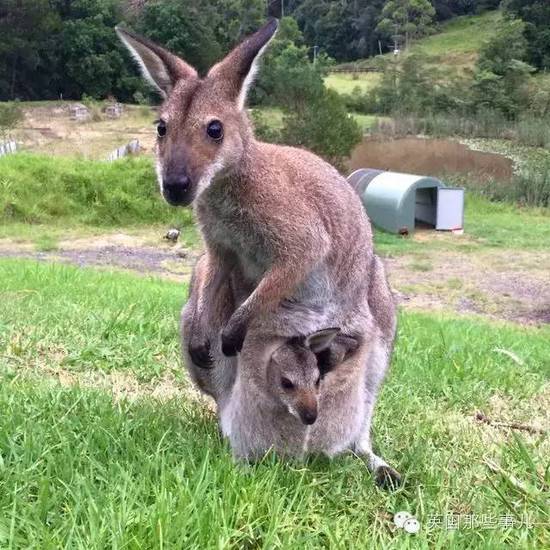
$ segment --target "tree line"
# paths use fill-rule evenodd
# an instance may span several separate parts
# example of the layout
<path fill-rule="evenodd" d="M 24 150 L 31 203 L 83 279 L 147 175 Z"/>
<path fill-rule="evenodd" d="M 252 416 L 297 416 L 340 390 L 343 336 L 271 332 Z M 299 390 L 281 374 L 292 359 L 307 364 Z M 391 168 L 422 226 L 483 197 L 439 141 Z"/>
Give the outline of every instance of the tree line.
<path fill-rule="evenodd" d="M 293 17 L 298 25 L 304 45 L 310 48 L 308 55 L 312 59 L 313 49 L 324 52 L 339 62 L 372 56 L 389 50 L 397 37 L 414 38 L 433 31 L 438 21 L 498 6 L 499 0 L 287 0 L 206 0 L 202 1 L 192 0 L 0 0 L 0 100 L 18 99 L 27 100 L 66 98 L 79 99 L 84 94 L 96 98 L 104 98 L 111 95 L 123 101 L 134 101 L 146 97 L 149 92 L 130 62 L 127 53 L 117 40 L 112 28 L 122 21 L 136 31 L 164 44 L 203 71 L 241 38 L 259 26 L 268 15 Z M 548 61 L 548 51 L 542 53 L 535 50 L 540 29 L 537 23 L 538 12 L 547 9 L 545 0 L 539 0 L 540 8 L 527 9 L 526 5 L 538 3 L 510 0 L 508 8 L 520 17 L 531 18 L 526 29 L 539 67 Z"/>

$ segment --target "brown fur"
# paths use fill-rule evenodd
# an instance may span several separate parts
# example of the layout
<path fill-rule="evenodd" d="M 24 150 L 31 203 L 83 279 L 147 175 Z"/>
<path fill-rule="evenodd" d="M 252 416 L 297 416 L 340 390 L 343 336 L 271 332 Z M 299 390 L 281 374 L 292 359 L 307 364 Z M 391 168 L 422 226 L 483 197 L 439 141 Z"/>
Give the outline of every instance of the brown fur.
<path fill-rule="evenodd" d="M 243 104 L 258 56 L 275 32 L 277 24 L 271 21 L 237 47 L 202 79 L 185 69 L 185 76 L 180 78 L 181 63 L 172 54 L 121 30 L 119 34 L 137 53 L 152 78 L 168 97 L 160 110 L 165 135 L 159 138 L 157 152 L 159 181 L 165 197 L 174 204 L 193 204 L 207 252 L 201 285 L 201 295 L 186 307 L 189 326 L 186 336 L 190 355 L 198 363 L 213 349 L 220 352 L 216 329 L 222 327 L 221 348 L 225 355 L 233 355 L 241 349 L 249 331 L 250 343 L 239 364 L 252 384 L 254 368 L 249 366 L 264 356 L 265 350 L 258 348 L 266 338 L 281 338 L 309 334 L 327 326 L 339 326 L 344 334 L 360 335 L 362 344 L 357 351 L 357 360 L 344 360 L 334 392 L 343 399 L 332 404 L 349 402 L 354 411 L 364 411 L 362 452 L 370 452 L 370 439 L 363 435 L 368 430 L 378 387 L 388 364 L 395 331 L 395 310 L 381 264 L 373 255 L 371 227 L 359 199 L 347 182 L 334 168 L 307 151 L 259 142 L 255 138 Z M 223 124 L 223 139 L 214 139 L 207 133 L 215 120 Z M 236 277 L 239 285 L 231 290 L 230 281 Z M 337 412 L 341 422 L 341 411 L 331 406 L 326 410 Z M 340 446 L 350 443 L 349 438 L 340 438 Z M 159 69 L 157 60 L 170 60 Z M 216 322 L 212 322 L 212 311 L 216 312 Z M 230 367 L 234 377 L 235 364 L 231 362 Z M 222 357 L 215 353 L 215 364 Z"/>

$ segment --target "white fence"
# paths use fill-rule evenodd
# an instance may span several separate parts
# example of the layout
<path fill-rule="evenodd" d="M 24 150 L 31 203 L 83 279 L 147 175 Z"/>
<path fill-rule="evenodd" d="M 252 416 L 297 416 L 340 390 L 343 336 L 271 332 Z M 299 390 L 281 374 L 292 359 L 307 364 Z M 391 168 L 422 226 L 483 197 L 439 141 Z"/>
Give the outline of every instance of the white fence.
<path fill-rule="evenodd" d="M 131 154 L 135 154 L 139 153 L 140 149 L 140 145 L 139 140 L 135 139 L 127 144 L 113 151 L 108 155 L 107 160 L 109 161 L 113 161 L 123 157 Z"/>
<path fill-rule="evenodd" d="M 6 155 L 15 153 L 17 150 L 17 145 L 15 141 L 8 141 L 10 142 L 0 143 L 0 157 Z"/>

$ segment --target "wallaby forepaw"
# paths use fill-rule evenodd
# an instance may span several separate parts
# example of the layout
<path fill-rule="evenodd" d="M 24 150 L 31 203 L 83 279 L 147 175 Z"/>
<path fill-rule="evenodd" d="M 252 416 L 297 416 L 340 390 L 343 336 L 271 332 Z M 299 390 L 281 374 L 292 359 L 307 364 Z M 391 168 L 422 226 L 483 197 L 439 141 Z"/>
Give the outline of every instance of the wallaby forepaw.
<path fill-rule="evenodd" d="M 197 366 L 203 368 L 213 368 L 213 360 L 210 349 L 210 344 L 207 340 L 203 344 L 199 345 L 190 344 L 188 348 L 188 352 L 190 356 L 193 363 Z"/>
<path fill-rule="evenodd" d="M 235 355 L 242 350 L 243 345 L 246 334 L 246 327 L 242 326 L 236 326 L 235 328 L 228 326 L 222 331 L 221 340 L 223 354 L 230 357 Z"/>
<path fill-rule="evenodd" d="M 402 483 L 402 479 L 400 474 L 393 468 L 387 465 L 383 466 L 379 466 L 376 470 L 374 475 L 376 484 L 381 488 L 387 490 L 394 490 L 399 487 Z"/>

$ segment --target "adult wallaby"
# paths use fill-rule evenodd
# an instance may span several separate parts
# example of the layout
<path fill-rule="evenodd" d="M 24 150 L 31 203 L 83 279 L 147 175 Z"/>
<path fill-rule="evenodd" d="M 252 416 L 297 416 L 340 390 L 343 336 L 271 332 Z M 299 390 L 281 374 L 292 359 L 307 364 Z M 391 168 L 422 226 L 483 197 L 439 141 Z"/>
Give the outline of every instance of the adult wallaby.
<path fill-rule="evenodd" d="M 357 353 L 363 360 L 354 367 L 369 386 L 368 370 L 376 387 L 357 410 L 365 413 L 364 426 L 369 426 L 378 385 L 387 367 L 394 328 L 387 344 L 382 342 L 375 308 L 393 310 L 392 296 L 371 303 L 370 292 L 375 283 L 378 263 L 373 254 L 370 224 L 358 197 L 343 177 L 331 166 L 307 151 L 259 142 L 254 137 L 244 104 L 260 55 L 277 30 L 277 22 L 272 20 L 239 45 L 202 78 L 183 60 L 152 42 L 118 28 L 118 34 L 139 62 L 145 76 L 165 96 L 157 129 L 157 173 L 163 196 L 173 205 L 193 204 L 207 252 L 201 298 L 191 301 L 194 307 L 187 345 L 195 366 L 211 363 L 211 345 L 215 346 L 218 335 L 212 334 L 209 311 L 216 311 L 225 323 L 221 337 L 221 348 L 225 355 L 233 355 L 241 349 L 251 321 L 269 326 L 268 335 L 287 337 L 310 334 L 325 327 L 338 326 L 344 334 L 360 334 L 363 342 Z M 228 283 L 233 272 L 239 272 L 242 287 L 251 291 L 237 309 Z M 252 342 L 261 342 L 254 337 L 249 347 L 247 365 L 254 364 Z M 371 444 L 364 435 L 359 451 Z"/>
<path fill-rule="evenodd" d="M 302 326 L 305 335 L 327 326 L 339 326 L 345 334 L 368 330 L 371 313 L 363 305 L 369 284 L 373 259 L 370 225 L 359 199 L 344 178 L 332 167 L 318 157 L 304 150 L 259 142 L 255 139 L 244 104 L 260 55 L 277 30 L 277 20 L 272 20 L 238 46 L 202 78 L 183 60 L 152 42 L 121 29 L 117 33 L 138 60 L 145 75 L 166 98 L 160 110 L 157 146 L 157 173 L 162 193 L 168 202 L 175 205 L 194 203 L 195 212 L 208 254 L 204 299 L 196 303 L 189 352 L 197 364 L 207 364 L 212 343 L 203 303 L 230 303 L 226 296 L 228 275 L 236 266 L 252 293 L 232 312 L 222 332 L 222 350 L 228 356 L 240 351 L 251 319 L 281 307 L 293 308 L 292 313 L 280 320 L 279 327 L 291 336 Z"/>
<path fill-rule="evenodd" d="M 189 299 L 182 312 L 183 354 L 188 371 L 199 388 L 216 399 L 222 432 L 229 438 L 234 453 L 237 457 L 249 459 L 257 458 L 272 448 L 282 454 L 301 457 L 313 452 L 332 455 L 350 449 L 364 457 L 377 482 L 382 485 L 393 486 L 400 482 L 399 474 L 372 451 L 370 436 L 371 419 L 378 391 L 388 365 L 395 333 L 395 309 L 382 264 L 375 255 L 367 300 L 373 312 L 374 330 L 368 342 L 361 337 L 346 336 L 336 329 L 320 330 L 306 337 L 287 338 L 279 336 L 280 329 L 272 327 L 270 316 L 254 320 L 239 358 L 223 356 L 217 334 L 226 321 L 228 308 L 216 309 L 205 304 L 214 347 L 211 351 L 215 366 L 207 369 L 194 363 L 188 352 L 187 342 L 191 335 L 193 314 L 197 301 L 202 301 L 208 259 L 204 254 L 195 266 L 191 282 Z M 232 276 L 230 285 L 237 305 L 247 292 L 239 293 L 240 276 Z"/>

